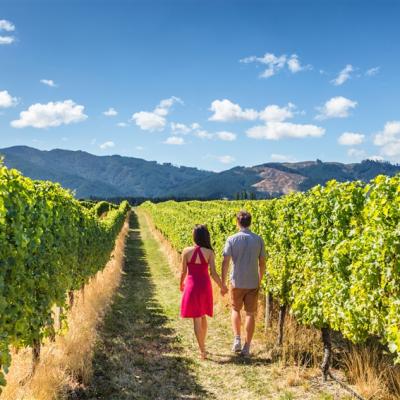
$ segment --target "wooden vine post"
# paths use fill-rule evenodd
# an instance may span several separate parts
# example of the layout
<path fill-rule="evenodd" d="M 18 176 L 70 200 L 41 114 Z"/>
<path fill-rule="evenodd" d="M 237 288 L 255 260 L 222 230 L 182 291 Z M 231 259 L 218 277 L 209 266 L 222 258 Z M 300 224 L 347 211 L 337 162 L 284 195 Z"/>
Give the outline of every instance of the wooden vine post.
<path fill-rule="evenodd" d="M 68 293 L 69 301 L 69 305 L 71 308 L 74 304 L 74 292 L 75 291 L 71 290 Z"/>
<path fill-rule="evenodd" d="M 265 324 L 264 326 L 265 332 L 272 326 L 272 322 L 273 302 L 273 298 L 271 293 L 269 292 L 268 292 L 265 297 Z"/>
<path fill-rule="evenodd" d="M 284 325 L 286 313 L 287 306 L 285 305 L 281 305 L 279 310 L 278 329 L 278 335 L 277 342 L 278 346 L 282 346 L 283 342 L 284 330 Z"/>
<path fill-rule="evenodd" d="M 326 381 L 328 377 L 331 360 L 331 355 L 332 345 L 331 340 L 330 329 L 326 327 L 321 329 L 321 332 L 324 352 L 323 359 L 321 366 L 324 381 Z"/>
<path fill-rule="evenodd" d="M 49 337 L 50 341 L 54 343 L 56 340 L 56 330 L 54 325 L 53 325 L 49 327 Z"/>
<path fill-rule="evenodd" d="M 32 373 L 34 373 L 38 364 L 40 360 L 41 344 L 39 339 L 34 339 L 32 345 Z"/>

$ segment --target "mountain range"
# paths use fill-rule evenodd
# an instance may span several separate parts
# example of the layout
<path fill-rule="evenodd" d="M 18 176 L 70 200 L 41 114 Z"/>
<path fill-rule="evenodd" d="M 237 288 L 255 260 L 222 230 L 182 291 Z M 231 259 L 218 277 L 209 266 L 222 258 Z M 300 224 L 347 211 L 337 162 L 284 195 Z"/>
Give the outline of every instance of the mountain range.
<path fill-rule="evenodd" d="M 317 184 L 323 184 L 332 178 L 339 181 L 358 180 L 367 181 L 380 174 L 393 175 L 400 172 L 400 166 L 386 162 L 367 160 L 357 163 L 346 164 L 337 162 L 310 161 L 287 163 L 267 163 L 251 167 L 238 166 L 218 173 L 190 167 L 176 166 L 169 163 L 160 164 L 155 161 L 147 161 L 142 159 L 117 155 L 107 156 L 96 156 L 83 151 L 75 151 L 56 149 L 44 152 L 24 145 L 0 149 L 0 153 L 4 158 L 4 164 L 10 168 L 15 168 L 30 178 L 59 182 L 62 186 L 73 190 L 78 198 L 94 197 L 99 198 L 126 197 L 161 198 L 235 198 L 238 193 L 246 192 L 257 198 L 274 197 L 294 191 L 304 191 Z"/>

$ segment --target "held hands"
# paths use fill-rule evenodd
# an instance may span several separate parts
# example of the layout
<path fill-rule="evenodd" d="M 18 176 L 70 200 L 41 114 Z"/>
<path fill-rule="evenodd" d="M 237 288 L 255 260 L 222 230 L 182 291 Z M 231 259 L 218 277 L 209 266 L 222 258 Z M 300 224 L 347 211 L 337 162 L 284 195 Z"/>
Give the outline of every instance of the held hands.
<path fill-rule="evenodd" d="M 220 292 L 222 296 L 224 296 L 228 293 L 228 289 L 226 285 L 224 283 L 221 287 L 221 288 Z"/>

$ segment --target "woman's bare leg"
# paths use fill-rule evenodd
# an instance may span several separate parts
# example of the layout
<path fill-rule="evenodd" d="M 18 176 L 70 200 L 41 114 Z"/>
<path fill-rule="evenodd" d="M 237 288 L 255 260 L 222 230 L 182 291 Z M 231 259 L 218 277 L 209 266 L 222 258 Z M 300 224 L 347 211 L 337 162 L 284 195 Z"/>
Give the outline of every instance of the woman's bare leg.
<path fill-rule="evenodd" d="M 204 336 L 202 323 L 202 319 L 201 317 L 199 318 L 193 318 L 194 326 L 194 330 L 199 347 L 202 359 L 203 358 L 205 358 L 205 349 Z"/>
<path fill-rule="evenodd" d="M 208 327 L 207 318 L 206 316 L 203 316 L 201 320 L 202 324 L 203 336 L 204 347 L 205 346 L 207 334 Z"/>

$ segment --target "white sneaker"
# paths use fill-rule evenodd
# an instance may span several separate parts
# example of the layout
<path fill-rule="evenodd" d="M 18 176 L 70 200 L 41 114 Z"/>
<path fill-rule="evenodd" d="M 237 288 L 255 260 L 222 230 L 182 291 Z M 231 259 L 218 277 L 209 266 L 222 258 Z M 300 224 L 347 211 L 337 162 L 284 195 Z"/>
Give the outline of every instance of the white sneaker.
<path fill-rule="evenodd" d="M 239 336 L 239 338 L 235 337 L 232 348 L 232 351 L 236 353 L 240 353 L 241 351 L 241 340 Z"/>

